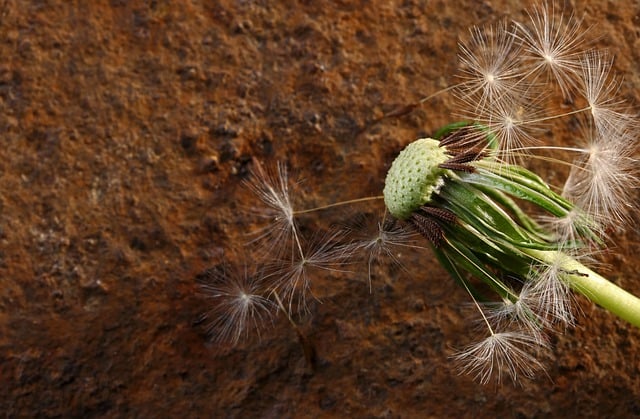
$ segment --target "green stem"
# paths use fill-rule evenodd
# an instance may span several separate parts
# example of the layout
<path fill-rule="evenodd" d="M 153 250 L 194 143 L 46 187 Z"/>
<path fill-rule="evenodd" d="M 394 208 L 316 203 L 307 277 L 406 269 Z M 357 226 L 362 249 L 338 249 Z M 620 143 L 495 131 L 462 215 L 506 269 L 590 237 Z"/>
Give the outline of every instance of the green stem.
<path fill-rule="evenodd" d="M 574 290 L 584 295 L 592 301 L 623 319 L 640 328 L 640 299 L 614 284 L 605 278 L 589 269 L 576 260 L 556 251 L 544 251 L 532 249 L 522 249 L 533 257 L 546 264 L 552 265 L 561 255 L 563 261 L 566 260 L 562 265 L 562 269 L 567 272 L 563 277 Z"/>

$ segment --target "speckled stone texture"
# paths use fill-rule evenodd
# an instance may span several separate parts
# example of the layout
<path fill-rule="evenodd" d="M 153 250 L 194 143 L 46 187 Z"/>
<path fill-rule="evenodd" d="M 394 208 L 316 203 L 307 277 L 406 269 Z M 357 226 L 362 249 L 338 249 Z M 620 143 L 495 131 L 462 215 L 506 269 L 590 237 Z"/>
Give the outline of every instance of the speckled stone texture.
<path fill-rule="evenodd" d="M 390 263 L 375 267 L 370 293 L 365 266 L 352 273 L 320 273 L 312 286 L 316 297 L 300 327 L 316 354 L 315 370 L 310 369 L 296 334 L 282 315 L 257 338 L 232 349 L 209 343 L 201 317 L 210 303 L 199 294 L 197 278 L 223 261 L 241 265 L 248 232 L 255 231 L 258 220 L 245 214 L 255 201 L 243 185 L 254 158 L 272 167 L 281 160 L 303 181 L 295 190 L 295 202 L 307 207 L 381 193 L 385 174 L 394 157 L 408 143 L 451 121 L 455 102 L 443 94 L 406 115 L 371 124 L 376 118 L 454 83 L 457 42 L 470 25 L 489 23 L 506 16 L 523 18 L 528 2 L 510 1 L 161 1 L 105 1 L 3 0 L 0 7 L 0 411 L 6 417 L 228 417 L 251 418 L 352 417 L 640 417 L 640 332 L 580 297 L 577 326 L 551 336 L 551 352 L 543 359 L 548 371 L 536 380 L 482 387 L 454 371 L 449 356 L 471 341 L 469 300 L 438 265 L 428 249 L 401 253 L 404 270 Z M 638 105 L 640 86 L 640 10 L 636 1 L 567 1 L 567 9 L 585 17 L 600 45 L 616 55 L 615 69 L 624 76 L 620 92 L 631 105 Z M 602 257 L 609 279 L 640 295 L 640 234 L 635 224 L 624 232 L 611 232 L 615 250 Z M 380 214 L 382 206 L 371 203 L 303 218 L 304 229 L 322 229 L 333 223 L 347 224 L 363 214 Z M 565 122 L 553 132 L 558 144 L 568 144 L 575 128 Z M 549 182 L 561 181 L 562 173 L 548 173 Z"/>

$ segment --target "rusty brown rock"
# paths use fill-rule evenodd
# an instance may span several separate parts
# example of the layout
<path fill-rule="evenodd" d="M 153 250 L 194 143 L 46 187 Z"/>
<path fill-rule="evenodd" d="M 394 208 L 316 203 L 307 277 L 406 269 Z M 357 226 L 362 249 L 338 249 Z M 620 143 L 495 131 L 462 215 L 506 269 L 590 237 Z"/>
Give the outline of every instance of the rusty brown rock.
<path fill-rule="evenodd" d="M 578 326 L 554 337 L 547 375 L 521 386 L 482 387 L 450 368 L 452 350 L 469 342 L 465 293 L 457 288 L 428 251 L 402 254 L 406 270 L 381 265 L 370 295 L 365 274 L 319 277 L 316 290 L 323 303 L 314 303 L 302 329 L 316 351 L 316 369 L 310 372 L 296 334 L 282 317 L 258 339 L 231 350 L 209 343 L 199 320 L 208 303 L 199 296 L 195 276 L 224 259 L 241 264 L 240 252 L 255 221 L 240 211 L 252 202 L 243 184 L 253 157 L 267 163 L 282 161 L 306 180 L 298 197 L 315 205 L 367 195 L 379 195 L 387 168 L 404 144 L 449 122 L 453 104 L 445 95 L 400 117 L 373 121 L 453 82 L 457 41 L 470 25 L 487 23 L 504 15 L 522 16 L 526 5 L 516 1 L 297 2 L 236 2 L 101 1 L 87 2 L 8 0 L 0 3 L 0 303 L 0 410 L 9 417 L 469 417 L 640 417 L 640 332 L 581 298 Z M 597 42 L 617 55 L 616 68 L 624 75 L 623 92 L 631 103 L 638 104 L 640 83 L 637 10 L 628 2 L 587 1 L 577 11 L 603 35 Z M 611 279 L 639 295 L 638 230 L 616 237 L 618 257 L 609 256 Z M 332 213 L 336 221 L 353 216 L 339 211 Z M 381 208 L 359 207 L 354 212 L 376 212 Z"/>

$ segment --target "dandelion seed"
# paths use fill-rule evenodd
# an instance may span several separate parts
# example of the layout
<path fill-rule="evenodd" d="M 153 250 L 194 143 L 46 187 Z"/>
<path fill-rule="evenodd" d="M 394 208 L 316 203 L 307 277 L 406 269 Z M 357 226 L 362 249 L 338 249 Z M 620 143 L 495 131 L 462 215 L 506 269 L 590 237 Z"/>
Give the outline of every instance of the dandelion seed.
<path fill-rule="evenodd" d="M 617 94 L 621 84 L 610 75 L 613 61 L 609 55 L 600 51 L 594 51 L 585 54 L 581 59 L 582 78 L 585 97 L 589 105 L 591 114 L 599 134 L 603 136 L 616 132 L 621 132 L 627 130 L 630 124 L 634 125 L 634 117 L 621 111 L 623 102 L 618 98 Z"/>
<path fill-rule="evenodd" d="M 276 261 L 273 265 L 272 272 L 268 274 L 271 283 L 269 288 L 288 304 L 288 310 L 290 314 L 294 312 L 293 308 L 296 304 L 296 312 L 307 312 L 307 297 L 311 292 L 312 272 L 319 270 L 341 272 L 339 267 L 345 264 L 348 259 L 349 254 L 344 246 L 340 246 L 340 239 L 345 233 L 337 231 L 303 244 L 302 252 L 289 260 Z"/>
<path fill-rule="evenodd" d="M 471 28 L 471 37 L 468 43 L 460 43 L 460 66 L 462 83 L 457 91 L 458 96 L 467 104 L 474 104 L 470 110 L 473 112 L 490 107 L 501 101 L 509 102 L 513 97 L 521 96 L 524 92 L 518 88 L 518 82 L 522 75 L 518 60 L 519 48 L 507 28 L 505 23 L 483 29 L 477 27 Z"/>
<path fill-rule="evenodd" d="M 472 299 L 475 306 L 481 315 L 482 320 L 489 332 L 489 336 L 482 340 L 468 346 L 453 356 L 453 360 L 457 363 L 460 374 L 470 374 L 482 384 L 488 383 L 492 376 L 496 375 L 499 384 L 504 374 L 509 375 L 515 384 L 520 375 L 529 378 L 533 378 L 538 370 L 544 369 L 541 363 L 537 360 L 532 352 L 534 348 L 538 350 L 546 347 L 547 343 L 538 327 L 529 324 L 527 330 L 520 329 L 512 331 L 496 332 L 496 328 L 504 325 L 492 325 L 491 318 L 497 319 L 503 324 L 507 312 L 491 311 L 487 314 L 475 297 L 468 283 L 462 279 L 461 283 Z M 530 316 L 531 312 L 519 312 L 511 310 L 528 309 L 527 305 L 512 306 L 504 305 L 512 314 Z M 509 318 L 508 325 L 515 324 Z"/>
<path fill-rule="evenodd" d="M 495 374 L 498 384 L 504 375 L 509 376 L 515 384 L 519 377 L 533 378 L 539 370 L 544 370 L 543 366 L 530 351 L 534 348 L 546 347 L 535 337 L 522 332 L 501 332 L 492 333 L 484 339 L 469 346 L 453 356 L 454 361 L 458 364 L 460 373 L 472 375 L 482 384 L 487 384 Z"/>
<path fill-rule="evenodd" d="M 271 315 L 274 307 L 273 303 L 261 295 L 264 290 L 262 280 L 258 277 L 250 274 L 246 268 L 242 274 L 224 268 L 220 270 L 209 270 L 209 275 L 204 278 L 201 287 L 205 296 L 213 302 L 212 308 L 204 317 L 210 320 L 207 327 L 213 341 L 220 343 L 228 343 L 235 345 L 241 340 L 248 337 L 251 332 L 259 332 Z"/>
<path fill-rule="evenodd" d="M 249 188 L 265 206 L 256 212 L 269 222 L 258 232 L 254 241 L 265 242 L 264 249 L 276 257 L 280 255 L 286 243 L 299 248 L 300 244 L 300 236 L 294 215 L 294 210 L 290 200 L 289 181 L 286 166 L 278 162 L 276 174 L 268 173 L 258 161 L 254 159 L 253 177 L 245 183 Z"/>
<path fill-rule="evenodd" d="M 526 26 L 519 22 L 515 22 L 516 30 L 513 35 L 522 42 L 524 50 L 530 57 L 523 60 L 528 64 L 527 76 L 531 75 L 533 79 L 531 83 L 535 83 L 539 74 L 547 74 L 547 83 L 550 77 L 554 78 L 558 84 L 564 97 L 569 99 L 573 90 L 578 86 L 578 82 L 581 71 L 581 56 L 585 42 L 585 31 L 581 30 L 582 19 L 577 19 L 573 14 L 565 20 L 564 15 L 556 16 L 554 2 L 551 11 L 548 4 L 535 7 L 528 13 L 530 26 Z"/>
<path fill-rule="evenodd" d="M 531 94 L 526 96 L 497 102 L 485 108 L 479 108 L 472 114 L 467 114 L 463 119 L 469 119 L 483 126 L 496 137 L 499 147 L 497 157 L 508 163 L 517 163 L 518 157 L 514 150 L 522 150 L 526 152 L 527 147 L 538 143 L 537 137 L 544 129 L 544 120 L 541 109 L 538 105 L 543 101 L 542 93 L 535 97 Z"/>
<path fill-rule="evenodd" d="M 587 128 L 586 135 L 587 144 L 584 156 L 578 160 L 572 169 L 564 187 L 563 195 L 574 201 L 580 209 L 587 213 L 596 221 L 608 226 L 624 222 L 627 218 L 628 210 L 630 206 L 630 191 L 638 186 L 638 168 L 636 159 L 632 155 L 635 151 L 626 138 L 626 133 L 620 133 L 617 128 L 609 128 L 604 132 L 600 129 Z"/>
<path fill-rule="evenodd" d="M 601 225 L 592 217 L 578 207 L 573 207 L 565 216 L 561 217 L 542 216 L 540 219 L 554 235 L 554 241 L 559 244 L 562 250 L 578 257 L 584 248 L 595 249 L 602 245 L 605 237 L 605 232 Z"/>
<path fill-rule="evenodd" d="M 373 265 L 387 259 L 396 265 L 402 267 L 401 263 L 397 256 L 398 249 L 407 248 L 418 248 L 416 241 L 417 236 L 415 232 L 404 229 L 394 218 L 386 218 L 385 220 L 376 224 L 373 234 L 362 235 L 363 237 L 358 238 L 347 246 L 348 251 L 354 253 L 362 251 L 366 254 L 368 280 L 370 291 L 372 286 Z"/>
<path fill-rule="evenodd" d="M 526 281 L 518 294 L 518 298 L 514 301 L 508 298 L 503 299 L 501 302 L 489 303 L 484 304 L 486 320 L 491 324 L 495 324 L 498 329 L 503 330 L 524 330 L 533 337 L 537 337 L 540 342 L 544 342 L 543 330 L 548 324 L 536 314 L 533 306 L 537 304 L 536 297 L 532 294 L 532 281 Z"/>
<path fill-rule="evenodd" d="M 533 283 L 528 298 L 529 304 L 540 317 L 551 323 L 561 323 L 569 326 L 573 326 L 575 320 L 572 309 L 572 300 L 573 296 L 569 285 L 561 278 L 567 272 L 563 267 L 571 257 L 562 253 L 558 253 L 552 264 L 535 267 L 532 272 L 531 278 Z"/>

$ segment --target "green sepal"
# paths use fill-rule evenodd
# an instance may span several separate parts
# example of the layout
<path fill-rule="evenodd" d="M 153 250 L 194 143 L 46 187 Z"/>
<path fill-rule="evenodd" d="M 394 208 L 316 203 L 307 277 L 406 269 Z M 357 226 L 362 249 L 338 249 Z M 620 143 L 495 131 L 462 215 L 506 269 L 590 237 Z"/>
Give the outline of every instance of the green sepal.
<path fill-rule="evenodd" d="M 565 217 L 573 208 L 573 204 L 553 191 L 536 175 L 524 168 L 512 165 L 501 165 L 497 163 L 485 161 L 480 161 L 476 163 L 477 170 L 473 173 L 464 174 L 463 179 L 465 182 L 474 183 L 485 186 L 496 188 L 513 197 L 525 200 L 534 204 L 557 217 Z"/>
<path fill-rule="evenodd" d="M 464 244 L 460 243 L 455 240 L 448 240 L 446 247 L 443 247 L 443 251 L 451 262 L 467 272 L 472 276 L 480 280 L 486 284 L 503 298 L 508 298 L 512 299 L 517 297 L 513 291 L 506 285 L 492 272 L 488 269 L 486 263 L 477 256 L 479 255 Z M 480 295 L 476 289 L 476 293 L 481 301 L 488 300 Z M 470 285 L 468 281 L 461 277 L 458 280 L 463 280 L 468 287 Z M 457 273 L 458 277 L 461 274 Z"/>
<path fill-rule="evenodd" d="M 506 209 L 513 216 L 515 221 L 528 231 L 533 234 L 537 235 L 541 240 L 552 241 L 553 237 L 540 225 L 536 221 L 530 217 L 520 208 L 516 202 L 503 192 L 497 189 L 480 185 L 476 185 L 474 186 L 484 193 L 492 199 L 498 204 Z"/>
<path fill-rule="evenodd" d="M 470 273 L 462 267 L 460 263 L 451 256 L 449 252 L 445 251 L 441 248 L 434 247 L 433 250 L 436 257 L 444 268 L 458 285 L 466 289 L 476 301 L 483 301 L 485 298 L 470 282 L 467 277 Z"/>
<path fill-rule="evenodd" d="M 537 235 L 518 225 L 504 209 L 483 192 L 472 185 L 456 180 L 448 179 L 439 194 L 439 205 L 451 211 L 486 237 L 491 237 L 494 242 L 499 239 L 516 247 L 524 247 L 542 250 L 557 250 L 557 246 L 542 239 Z"/>

